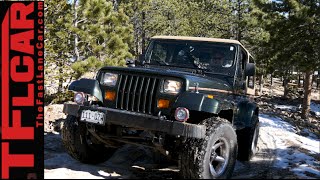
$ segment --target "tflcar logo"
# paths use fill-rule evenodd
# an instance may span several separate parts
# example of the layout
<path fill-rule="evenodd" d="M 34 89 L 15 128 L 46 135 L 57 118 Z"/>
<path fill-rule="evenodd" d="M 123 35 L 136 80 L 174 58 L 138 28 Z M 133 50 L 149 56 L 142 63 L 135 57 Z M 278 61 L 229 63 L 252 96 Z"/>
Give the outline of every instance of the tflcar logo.
<path fill-rule="evenodd" d="M 1 23 L 1 104 L 1 178 L 43 178 L 43 108 L 43 34 L 44 27 L 43 16 L 43 2 L 0 2 L 1 14 L 0 13 Z"/>

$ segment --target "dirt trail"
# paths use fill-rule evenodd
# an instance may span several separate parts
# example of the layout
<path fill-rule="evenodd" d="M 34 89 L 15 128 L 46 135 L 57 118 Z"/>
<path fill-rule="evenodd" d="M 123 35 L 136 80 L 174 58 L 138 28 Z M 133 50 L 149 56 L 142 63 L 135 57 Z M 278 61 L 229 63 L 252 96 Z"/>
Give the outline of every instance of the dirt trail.
<path fill-rule="evenodd" d="M 251 161 L 247 162 L 243 162 L 237 161 L 237 166 L 236 164 L 237 169 L 235 169 L 234 174 L 232 179 L 284 179 L 282 178 L 298 179 L 292 172 L 285 170 L 273 167 L 274 162 L 276 161 L 277 155 L 276 149 L 278 149 L 275 142 L 276 138 L 274 132 L 270 132 L 260 127 L 260 136 L 258 142 L 258 150 L 256 154 Z"/>
<path fill-rule="evenodd" d="M 155 153 L 142 147 L 138 147 L 127 145 L 119 149 L 107 162 L 97 165 L 90 165 L 82 164 L 71 158 L 65 151 L 62 145 L 60 135 L 59 133 L 48 133 L 45 137 L 45 178 L 85 178 L 123 178 L 146 179 L 167 179 L 178 178 L 179 171 L 177 167 L 166 165 L 156 164 L 153 160 Z M 258 142 L 258 149 L 257 153 L 250 162 L 243 162 L 237 161 L 233 177 L 233 179 L 271 179 L 286 178 L 290 177 L 294 179 L 296 178 L 291 172 L 274 168 L 273 166 L 276 156 L 275 150 L 277 149 L 275 141 L 274 133 L 269 132 L 262 127 L 260 130 L 260 134 Z"/>

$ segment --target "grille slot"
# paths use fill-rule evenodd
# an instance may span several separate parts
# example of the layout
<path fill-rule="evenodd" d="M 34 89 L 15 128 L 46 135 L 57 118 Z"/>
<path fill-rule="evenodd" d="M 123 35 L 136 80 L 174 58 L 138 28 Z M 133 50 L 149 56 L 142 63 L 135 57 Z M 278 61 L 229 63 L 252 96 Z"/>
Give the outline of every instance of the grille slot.
<path fill-rule="evenodd" d="M 121 74 L 119 77 L 118 89 L 117 90 L 116 108 L 130 111 L 139 112 L 149 114 L 154 114 L 154 107 L 156 103 L 156 95 L 158 88 L 159 90 L 160 79 L 152 77 L 138 76 L 134 75 L 130 75 Z"/>

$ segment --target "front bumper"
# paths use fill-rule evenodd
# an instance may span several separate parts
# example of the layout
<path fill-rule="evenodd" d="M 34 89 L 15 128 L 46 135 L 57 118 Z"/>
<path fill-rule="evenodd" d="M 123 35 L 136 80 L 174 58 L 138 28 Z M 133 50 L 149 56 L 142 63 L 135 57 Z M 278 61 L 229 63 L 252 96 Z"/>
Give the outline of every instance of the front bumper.
<path fill-rule="evenodd" d="M 80 117 L 82 110 L 89 110 L 102 112 L 106 114 L 106 124 L 112 124 L 119 125 L 147 130 L 151 130 L 155 131 L 162 132 L 172 135 L 178 135 L 186 137 L 201 138 L 205 138 L 206 127 L 203 125 L 199 125 L 168 120 L 162 119 L 156 116 L 122 110 L 108 108 L 102 107 L 91 107 L 74 104 L 68 103 L 64 104 L 63 112 L 66 114 L 75 116 Z"/>

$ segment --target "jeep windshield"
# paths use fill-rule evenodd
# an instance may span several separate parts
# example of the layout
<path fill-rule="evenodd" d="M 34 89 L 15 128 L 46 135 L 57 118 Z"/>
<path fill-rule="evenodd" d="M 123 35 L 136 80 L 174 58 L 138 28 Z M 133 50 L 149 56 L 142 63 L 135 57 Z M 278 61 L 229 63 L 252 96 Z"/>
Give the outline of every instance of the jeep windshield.
<path fill-rule="evenodd" d="M 153 40 L 150 45 L 146 53 L 145 57 L 148 64 L 154 65 L 169 66 L 186 68 L 201 69 L 213 73 L 220 73 L 228 75 L 232 75 L 233 74 L 231 69 L 233 69 L 234 65 L 236 51 L 236 47 L 233 45 L 223 43 L 213 42 L 205 42 L 178 40 Z"/>

